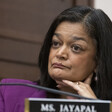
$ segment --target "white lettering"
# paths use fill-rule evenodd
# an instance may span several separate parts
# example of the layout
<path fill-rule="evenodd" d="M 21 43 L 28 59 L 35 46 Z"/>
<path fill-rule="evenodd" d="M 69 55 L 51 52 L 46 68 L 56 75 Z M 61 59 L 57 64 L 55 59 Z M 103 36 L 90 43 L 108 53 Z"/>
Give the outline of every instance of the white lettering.
<path fill-rule="evenodd" d="M 92 108 L 92 110 L 91 108 L 92 112 L 98 112 L 95 110 L 95 106 L 90 107 Z"/>
<path fill-rule="evenodd" d="M 86 108 L 86 106 L 82 105 L 81 106 L 81 112 L 85 112 L 84 111 Z"/>
<path fill-rule="evenodd" d="M 75 112 L 80 112 L 80 109 L 78 105 L 76 105 L 75 110 Z"/>
<path fill-rule="evenodd" d="M 89 106 L 87 106 L 85 112 L 91 112 L 91 110 Z"/>
<path fill-rule="evenodd" d="M 64 104 L 60 104 L 60 111 L 58 112 L 98 112 L 95 110 L 95 106 L 93 104 L 92 106 L 86 105 L 88 106 L 84 105 L 74 105 L 70 104 L 72 105 L 68 104 L 70 105 L 65 104 L 64 106 Z"/>
<path fill-rule="evenodd" d="M 73 112 L 73 110 L 75 106 L 73 105 L 69 105 L 70 111 L 71 112 Z"/>
<path fill-rule="evenodd" d="M 41 111 L 50 111 L 48 112 L 52 111 L 52 112 L 56 110 L 52 107 L 55 105 L 51 104 L 41 104 Z"/>
<path fill-rule="evenodd" d="M 60 112 L 69 112 L 69 110 L 67 106 L 68 105 L 65 105 L 61 104 L 60 107 Z"/>

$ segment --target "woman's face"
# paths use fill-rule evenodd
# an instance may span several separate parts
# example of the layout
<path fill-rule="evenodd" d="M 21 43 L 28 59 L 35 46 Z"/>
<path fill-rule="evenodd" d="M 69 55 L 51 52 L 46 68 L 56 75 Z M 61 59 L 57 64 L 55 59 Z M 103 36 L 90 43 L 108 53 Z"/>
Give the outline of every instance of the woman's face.
<path fill-rule="evenodd" d="M 64 79 L 72 81 L 79 81 L 83 80 L 91 74 L 92 74 L 95 69 L 96 65 L 96 59 L 95 61 L 96 53 L 96 47 L 95 40 L 94 40 L 90 37 L 89 37 L 84 29 L 83 25 L 80 23 L 74 23 L 66 22 L 62 22 L 56 29 L 54 34 L 52 38 L 52 45 L 50 51 L 48 65 L 48 72 L 52 79 L 53 79 L 56 81 L 60 81 Z"/>

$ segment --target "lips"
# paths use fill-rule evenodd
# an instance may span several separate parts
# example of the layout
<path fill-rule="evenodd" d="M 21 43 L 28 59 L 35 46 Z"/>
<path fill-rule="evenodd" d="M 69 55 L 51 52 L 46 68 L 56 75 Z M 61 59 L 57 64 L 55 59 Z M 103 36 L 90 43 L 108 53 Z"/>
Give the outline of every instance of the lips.
<path fill-rule="evenodd" d="M 54 68 L 61 68 L 59 69 L 70 68 L 66 66 L 61 63 L 53 63 L 52 66 Z"/>

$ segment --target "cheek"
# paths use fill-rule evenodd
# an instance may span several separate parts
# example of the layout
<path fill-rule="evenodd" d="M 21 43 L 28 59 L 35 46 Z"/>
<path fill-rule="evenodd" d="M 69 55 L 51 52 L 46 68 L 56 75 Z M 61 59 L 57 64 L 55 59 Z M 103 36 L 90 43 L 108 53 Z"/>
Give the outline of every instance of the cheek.
<path fill-rule="evenodd" d="M 73 56 L 75 55 L 71 56 L 70 55 L 69 62 L 72 67 L 73 68 L 79 68 L 81 65 L 83 59 L 81 57 L 77 56 Z M 73 70 L 74 70 L 75 69 L 73 69 Z"/>
<path fill-rule="evenodd" d="M 49 54 L 48 65 L 48 72 L 49 72 L 51 65 L 51 58 Z"/>
<path fill-rule="evenodd" d="M 50 49 L 49 57 L 49 61 L 51 61 L 51 60 L 55 55 L 55 54 L 54 50 Z"/>
<path fill-rule="evenodd" d="M 95 60 L 89 57 L 87 58 L 89 59 L 82 57 L 80 58 L 76 58 L 73 60 L 74 59 L 71 60 L 72 66 L 72 74 L 75 74 L 73 77 L 79 80 L 83 80 L 88 76 L 91 74 L 92 74 L 96 67 L 96 63 Z"/>
<path fill-rule="evenodd" d="M 52 64 L 52 61 L 54 57 L 54 52 L 53 54 L 52 50 L 50 50 L 48 61 L 48 73 L 50 73 Z"/>

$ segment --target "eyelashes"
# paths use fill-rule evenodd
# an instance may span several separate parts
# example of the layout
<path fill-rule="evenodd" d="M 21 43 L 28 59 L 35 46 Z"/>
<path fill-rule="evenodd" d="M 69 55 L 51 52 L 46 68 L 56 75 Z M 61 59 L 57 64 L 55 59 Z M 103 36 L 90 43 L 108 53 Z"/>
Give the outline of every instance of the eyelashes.
<path fill-rule="evenodd" d="M 79 53 L 84 50 L 81 46 L 81 45 L 76 44 L 72 44 L 72 45 L 69 46 L 71 47 L 67 46 L 71 49 L 71 51 L 75 53 Z M 55 49 L 57 49 L 61 47 L 62 47 L 63 44 L 59 41 L 57 40 L 52 40 L 51 47 Z"/>
<path fill-rule="evenodd" d="M 76 44 L 73 44 L 71 47 L 72 51 L 78 53 L 82 51 L 83 51 L 83 50 L 81 46 Z"/>
<path fill-rule="evenodd" d="M 55 41 L 53 40 L 51 45 L 52 45 L 53 48 L 57 48 L 60 47 L 61 43 L 57 41 Z"/>

